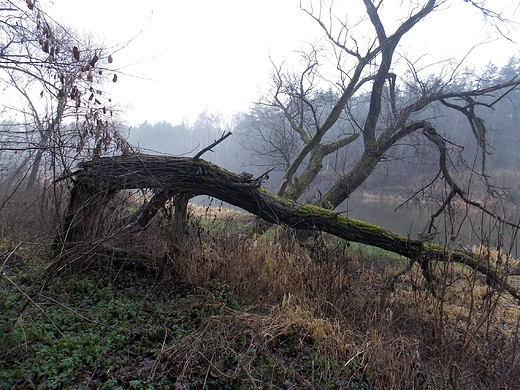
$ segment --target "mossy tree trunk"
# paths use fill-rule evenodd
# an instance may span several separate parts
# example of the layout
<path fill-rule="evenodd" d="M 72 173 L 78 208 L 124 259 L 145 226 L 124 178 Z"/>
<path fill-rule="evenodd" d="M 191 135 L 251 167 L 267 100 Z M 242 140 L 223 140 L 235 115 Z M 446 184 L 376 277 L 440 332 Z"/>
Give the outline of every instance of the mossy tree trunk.
<path fill-rule="evenodd" d="M 214 197 L 241 208 L 271 223 L 280 224 L 296 229 L 323 231 L 349 241 L 375 246 L 398 254 L 419 262 L 423 259 L 458 262 L 466 265 L 487 276 L 489 283 L 499 284 L 520 300 L 519 292 L 500 278 L 495 269 L 488 264 L 463 252 L 449 252 L 442 246 L 411 239 L 381 227 L 351 218 L 317 206 L 299 203 L 282 197 L 276 196 L 261 188 L 259 183 L 246 177 L 230 172 L 204 160 L 198 159 L 158 156 L 134 155 L 132 156 L 109 157 L 86 162 L 80 164 L 80 170 L 75 173 L 75 184 L 71 194 L 69 208 L 61 236 L 64 242 L 73 244 L 90 232 L 94 233 L 100 214 L 99 209 L 101 204 L 118 190 L 144 188 L 162 188 L 161 194 L 185 194 L 180 198 L 184 202 L 188 196 L 205 195 Z M 148 221 L 159 208 L 155 207 L 148 210 Z"/>

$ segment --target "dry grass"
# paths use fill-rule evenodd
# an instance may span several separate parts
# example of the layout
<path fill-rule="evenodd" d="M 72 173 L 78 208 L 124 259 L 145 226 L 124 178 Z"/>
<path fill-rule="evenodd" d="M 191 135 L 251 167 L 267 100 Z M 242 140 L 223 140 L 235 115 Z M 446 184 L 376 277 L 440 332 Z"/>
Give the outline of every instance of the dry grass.
<path fill-rule="evenodd" d="M 157 377 L 168 377 L 177 388 L 272 388 L 313 389 L 317 388 L 396 389 L 507 389 L 520 388 L 520 360 L 518 356 L 518 328 L 520 317 L 519 305 L 499 289 L 491 289 L 480 275 L 449 263 L 438 263 L 435 270 L 437 280 L 435 286 L 427 286 L 419 268 L 415 266 L 396 283 L 393 290 L 388 288 L 388 281 L 404 267 L 403 260 L 372 253 L 368 255 L 359 248 L 325 238 L 311 251 L 289 238 L 272 237 L 246 238 L 237 233 L 236 224 L 247 222 L 251 217 L 237 212 L 229 213 L 218 209 L 192 206 L 190 214 L 194 217 L 187 230 L 186 247 L 183 253 L 168 252 L 168 215 L 158 218 L 155 225 L 126 243 L 159 259 L 163 270 L 162 283 L 180 281 L 197 287 L 204 299 L 199 311 L 212 313 L 203 317 L 196 330 L 181 338 L 166 338 L 151 372 Z M 215 295 L 214 285 L 240 303 L 231 305 Z M 229 229 L 222 225 L 222 219 L 232 225 Z"/>
<path fill-rule="evenodd" d="M 205 218 L 209 219 L 247 223 L 254 219 L 254 215 L 238 210 L 234 210 L 220 206 L 219 207 L 207 206 L 203 206 L 192 203 L 190 203 L 188 207 L 189 213 L 192 217 L 199 218 Z"/>
<path fill-rule="evenodd" d="M 162 369 L 178 379 L 179 386 L 187 385 L 196 376 L 204 376 L 206 383 L 228 380 L 234 375 L 242 376 L 249 386 L 261 388 L 261 378 L 279 385 L 279 377 L 285 377 L 287 388 L 444 388 L 515 388 L 520 385 L 520 362 L 517 354 L 519 307 L 509 296 L 488 287 L 482 277 L 452 264 L 439 263 L 435 272 L 438 278 L 433 297 L 417 266 L 399 280 L 394 291 L 387 289 L 388 282 L 403 262 L 388 257 L 368 258 L 362 251 L 344 246 L 329 248 L 325 258 L 309 252 L 294 241 L 264 237 L 254 240 L 235 235 L 207 235 L 199 230 L 197 234 L 191 234 L 186 255 L 169 260 L 182 262 L 182 271 L 176 275 L 183 280 L 199 286 L 209 286 L 216 281 L 249 305 L 239 311 L 226 309 L 206 321 L 189 337 L 173 344 L 164 350 L 160 360 Z M 293 358 L 280 362 L 276 346 L 282 344 L 288 348 L 284 351 Z"/>
<path fill-rule="evenodd" d="M 285 235 L 247 239 L 236 232 L 236 221 L 249 221 L 250 216 L 235 212 L 228 214 L 220 209 L 192 206 L 191 215 L 195 217 L 188 231 L 185 253 L 168 256 L 168 269 L 176 271 L 169 276 L 207 289 L 216 282 L 248 306 L 233 310 L 222 306 L 188 337 L 166 346 L 157 362 L 156 371 L 176 379 L 178 388 L 189 388 L 198 377 L 202 386 L 214 383 L 237 383 L 250 388 L 278 388 L 282 382 L 286 388 L 455 388 L 492 389 L 520 387 L 520 363 L 517 350 L 520 313 L 517 303 L 508 295 L 487 286 L 483 277 L 457 265 L 442 262 L 436 265 L 435 297 L 416 266 L 400 279 L 392 292 L 387 283 L 404 266 L 402 260 L 372 253 L 368 255 L 358 248 L 325 239 L 316 241 L 319 248 L 310 251 Z M 228 230 L 221 223 L 223 219 L 233 226 Z M 208 294 L 208 304 L 218 305 L 214 299 Z"/>

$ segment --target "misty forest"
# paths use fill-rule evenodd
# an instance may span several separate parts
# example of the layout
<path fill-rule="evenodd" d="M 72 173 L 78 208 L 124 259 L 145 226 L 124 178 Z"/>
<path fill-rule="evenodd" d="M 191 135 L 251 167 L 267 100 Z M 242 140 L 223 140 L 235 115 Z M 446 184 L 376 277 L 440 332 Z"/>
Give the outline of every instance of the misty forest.
<path fill-rule="evenodd" d="M 499 0 L 363 0 L 349 1 L 303 0 L 293 9 L 321 32 L 321 39 L 296 47 L 290 60 L 270 58 L 270 73 L 250 108 L 228 116 L 208 108 L 180 123 L 158 122 L 128 123 L 125 106 L 106 91 L 124 87 L 128 74 L 117 54 L 133 51 L 132 38 L 116 48 L 53 17 L 43 0 L 0 0 L 0 389 L 463 389 L 520 389 L 520 257 L 517 234 L 520 227 L 520 54 L 511 51 L 507 63 L 495 63 L 492 41 L 481 68 L 466 58 L 445 60 L 428 56 L 426 41 L 437 37 L 416 35 L 418 27 L 436 15 L 449 14 L 459 2 L 501 40 L 512 41 L 509 32 L 517 27 L 514 10 L 504 11 Z"/>

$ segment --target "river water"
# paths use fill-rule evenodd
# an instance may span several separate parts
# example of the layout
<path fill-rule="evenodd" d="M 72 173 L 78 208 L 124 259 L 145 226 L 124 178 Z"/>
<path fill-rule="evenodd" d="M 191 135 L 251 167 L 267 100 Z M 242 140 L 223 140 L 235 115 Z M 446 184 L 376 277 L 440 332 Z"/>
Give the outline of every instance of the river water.
<path fill-rule="evenodd" d="M 509 253 L 516 258 L 520 256 L 518 245 L 517 230 L 493 220 L 474 207 L 468 207 L 460 201 L 451 211 L 448 217 L 444 216 L 437 217 L 435 224 L 437 233 L 433 241 L 437 243 L 445 244 L 455 237 L 456 246 L 466 247 L 483 244 L 495 248 L 501 248 L 502 253 Z M 393 197 L 376 196 L 361 194 L 348 199 L 337 209 L 345 215 L 384 227 L 411 238 L 416 238 L 429 222 L 431 214 L 439 208 L 438 204 L 428 203 L 410 202 L 400 207 L 405 200 Z M 507 220 L 518 224 L 520 213 L 518 209 L 507 212 L 500 210 L 495 205 L 495 213 L 505 215 Z"/>

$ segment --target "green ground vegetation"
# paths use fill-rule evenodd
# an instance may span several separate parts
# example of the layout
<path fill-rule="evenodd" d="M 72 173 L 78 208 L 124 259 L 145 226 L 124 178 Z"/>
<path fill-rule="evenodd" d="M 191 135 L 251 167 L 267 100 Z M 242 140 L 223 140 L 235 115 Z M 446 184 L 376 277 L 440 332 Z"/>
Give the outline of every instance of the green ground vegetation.
<path fill-rule="evenodd" d="M 230 220 L 227 224 L 211 215 L 197 215 L 188 227 L 184 253 L 171 253 L 167 251 L 168 230 L 163 217 L 146 231 L 128 241 L 124 259 L 119 253 L 89 251 L 89 259 L 77 270 L 73 262 L 59 272 L 47 274 L 51 240 L 39 239 L 37 246 L 31 239 L 36 224 L 25 224 L 26 230 L 3 223 L 0 250 L 0 389 L 400 389 L 445 388 L 500 389 L 520 387 L 520 360 L 518 350 L 520 314 L 518 303 L 496 286 L 488 286 L 481 274 L 449 262 L 434 262 L 434 282 L 427 283 L 416 265 L 407 270 L 408 261 L 379 250 L 352 244 L 317 232 L 304 246 L 283 232 L 248 239 L 239 233 L 244 221 Z M 137 258 L 146 251 L 145 260 Z"/>

